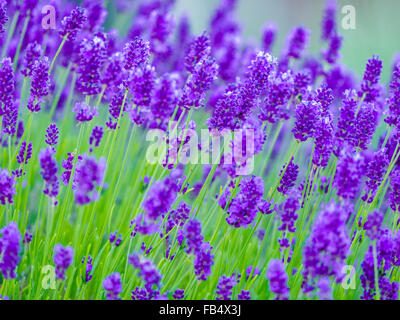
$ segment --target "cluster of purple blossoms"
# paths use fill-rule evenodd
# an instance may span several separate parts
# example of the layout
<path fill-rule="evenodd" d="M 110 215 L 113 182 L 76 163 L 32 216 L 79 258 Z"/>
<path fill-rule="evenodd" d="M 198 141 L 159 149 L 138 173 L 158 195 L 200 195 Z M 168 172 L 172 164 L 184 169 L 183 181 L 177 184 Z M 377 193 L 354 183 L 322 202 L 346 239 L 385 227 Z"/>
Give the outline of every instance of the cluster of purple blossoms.
<path fill-rule="evenodd" d="M 59 32 L 62 37 L 66 37 L 67 40 L 73 41 L 75 40 L 78 33 L 83 27 L 87 20 L 87 17 L 86 10 L 82 8 L 78 7 L 71 11 L 70 15 L 67 16 L 62 19 L 61 23 L 62 27 Z"/>
<path fill-rule="evenodd" d="M 137 254 L 131 254 L 128 259 L 129 263 L 135 268 L 139 269 L 139 275 L 142 279 L 145 284 L 145 288 L 147 292 L 150 296 L 155 296 L 159 294 L 155 288 L 159 288 L 161 284 L 162 275 L 159 271 L 155 266 L 152 261 L 141 256 Z"/>
<path fill-rule="evenodd" d="M 65 247 L 60 244 L 56 244 L 55 248 L 54 249 L 54 263 L 56 267 L 56 278 L 62 280 L 66 278 L 65 274 L 68 267 L 72 264 L 74 253 L 74 251 L 72 247 L 68 246 Z"/>
<path fill-rule="evenodd" d="M 211 88 L 213 81 L 217 79 L 218 70 L 218 66 L 213 58 L 208 56 L 204 56 L 194 67 L 193 73 L 191 73 L 187 81 L 181 97 L 179 102 L 179 106 L 187 108 L 194 107 L 199 107 L 204 106 L 205 92 Z"/>
<path fill-rule="evenodd" d="M 113 273 L 107 277 L 103 280 L 103 287 L 107 292 L 107 300 L 118 300 L 122 299 L 118 296 L 122 291 L 121 277 L 119 273 Z"/>
<path fill-rule="evenodd" d="M 395 126 L 398 128 L 400 125 L 400 63 L 396 63 L 394 67 L 392 78 L 389 88 L 389 97 L 387 103 L 389 106 L 389 113 L 385 120 L 386 123 L 391 126 Z"/>
<path fill-rule="evenodd" d="M 150 111 L 153 118 L 148 120 L 150 120 L 149 127 L 154 128 L 166 129 L 170 117 L 174 111 L 174 107 L 177 102 L 178 93 L 177 86 L 177 80 L 175 76 L 171 74 L 164 74 L 163 76 L 157 79 L 154 85 L 154 89 L 150 106 Z"/>
<path fill-rule="evenodd" d="M 253 222 L 256 216 L 258 211 L 262 208 L 265 202 L 263 199 L 264 187 L 264 182 L 260 177 L 252 176 L 243 179 L 240 183 L 240 191 L 232 201 L 230 205 L 227 210 L 228 216 L 226 220 L 228 224 L 234 226 L 235 228 L 242 227 L 246 228 L 249 224 Z"/>
<path fill-rule="evenodd" d="M 276 295 L 276 300 L 288 300 L 289 298 L 288 276 L 285 270 L 285 267 L 282 261 L 278 260 L 271 260 L 268 265 L 267 277 L 269 281 L 270 287 L 270 291 Z"/>
<path fill-rule="evenodd" d="M 0 3 L 0 34 L 4 33 L 4 25 L 7 23 L 8 19 L 7 13 L 6 2 L 5 0 L 1 0 Z"/>
<path fill-rule="evenodd" d="M 180 185 L 177 181 L 180 175 L 181 174 L 179 170 L 176 170 L 171 172 L 169 176 L 162 181 L 157 181 L 151 186 L 147 196 L 143 203 L 143 208 L 145 212 L 147 217 L 152 221 L 156 220 L 161 216 L 167 214 L 172 204 L 175 200 L 180 189 Z"/>
<path fill-rule="evenodd" d="M 23 62 L 23 70 L 21 70 L 21 73 L 26 77 L 31 77 L 33 74 L 33 70 L 35 62 L 40 59 L 41 53 L 41 47 L 35 40 L 35 42 L 28 44 L 28 45 L 25 50 L 25 54 Z"/>
<path fill-rule="evenodd" d="M 95 126 L 93 129 L 89 138 L 90 152 L 93 152 L 93 147 L 98 147 L 102 139 L 104 132 L 104 131 L 103 127 L 99 126 Z"/>
<path fill-rule="evenodd" d="M 1 135 L 6 134 L 11 136 L 15 134 L 16 130 L 17 121 L 18 113 L 18 106 L 14 98 L 15 90 L 16 86 L 12 63 L 10 58 L 3 58 L 1 62 L 0 73 L 0 116 L 2 116 L 2 122 Z"/>
<path fill-rule="evenodd" d="M 214 263 L 214 256 L 211 252 L 213 248 L 208 242 L 203 241 L 203 236 L 201 233 L 201 225 L 199 221 L 195 220 L 189 220 L 185 225 L 184 233 L 184 237 L 187 248 L 186 251 L 188 254 L 191 253 L 195 255 L 194 265 L 195 273 L 198 279 L 199 280 L 206 281 L 209 275 L 211 275 L 211 267 Z"/>
<path fill-rule="evenodd" d="M 306 141 L 314 136 L 315 128 L 316 124 L 319 114 L 318 110 L 322 109 L 321 108 L 321 104 L 313 100 L 306 100 L 298 104 L 296 108 L 296 112 L 295 117 L 296 120 L 292 132 L 296 140 L 301 142 Z"/>
<path fill-rule="evenodd" d="M 304 250 L 304 256 L 303 260 L 304 268 L 303 274 L 304 278 L 302 287 L 304 292 L 308 293 L 314 290 L 315 286 L 315 282 L 321 278 L 334 276 L 337 283 L 341 283 L 343 275 L 342 271 L 350 246 L 350 239 L 346 231 L 346 226 L 347 214 L 343 208 L 331 201 L 318 216 Z"/>
<path fill-rule="evenodd" d="M 272 47 L 275 41 L 277 30 L 277 26 L 276 24 L 272 22 L 268 22 L 263 26 L 262 33 L 262 50 L 263 50 L 267 52 L 271 52 Z"/>
<path fill-rule="evenodd" d="M 116 230 L 115 232 L 110 234 L 109 238 L 110 244 L 114 244 L 115 247 L 117 247 L 121 244 L 122 240 L 122 234 L 119 234 L 117 239 L 117 233 L 118 233 Z"/>
<path fill-rule="evenodd" d="M 106 46 L 107 38 L 105 34 L 97 33 L 91 38 L 85 38 L 80 45 L 79 62 L 78 71 L 79 76 L 77 80 L 77 88 L 83 95 L 93 95 L 101 93 L 101 76 L 100 72 L 107 58 L 107 51 Z"/>
<path fill-rule="evenodd" d="M 82 122 L 86 122 L 91 121 L 94 117 L 98 115 L 98 112 L 96 106 L 92 107 L 86 104 L 86 102 L 78 102 L 72 110 L 72 112 L 76 113 L 75 117 L 77 121 Z"/>
<path fill-rule="evenodd" d="M 49 94 L 50 84 L 50 77 L 48 72 L 50 66 L 48 57 L 44 56 L 44 57 L 38 59 L 34 62 L 32 71 L 30 95 L 28 101 L 27 108 L 32 112 L 37 112 L 41 110 L 41 103 L 44 97 Z"/>
<path fill-rule="evenodd" d="M 93 275 L 92 273 L 93 267 L 92 262 L 93 264 L 93 258 L 89 255 L 86 263 L 85 276 L 84 280 L 86 281 L 84 282 L 88 282 L 92 279 Z M 85 255 L 82 259 L 82 264 L 85 264 Z"/>
<path fill-rule="evenodd" d="M 238 300 L 251 300 L 250 291 L 245 290 L 241 290 L 241 291 L 238 295 Z"/>
<path fill-rule="evenodd" d="M 10 175 L 7 169 L 3 168 L 4 169 L 0 169 L 0 202 L 2 205 L 6 205 L 7 203 L 12 204 L 13 202 L 13 197 L 16 193 L 15 187 L 15 183 L 16 183 L 13 175 Z"/>
<path fill-rule="evenodd" d="M 45 183 L 45 187 L 43 193 L 47 195 L 51 198 L 56 198 L 59 192 L 59 181 L 57 173 L 58 171 L 58 167 L 56 159 L 54 158 L 55 150 L 51 147 L 41 150 L 39 154 L 39 158 L 40 166 L 42 170 L 40 172 Z"/>
<path fill-rule="evenodd" d="M 382 150 L 377 150 L 372 157 L 372 159 L 368 159 L 366 167 L 366 171 L 365 175 L 367 179 L 365 183 L 365 192 L 363 196 L 362 195 L 362 200 L 368 202 L 366 203 L 371 203 L 375 197 L 376 192 L 382 181 L 386 172 L 386 168 L 389 163 L 386 153 Z"/>
<path fill-rule="evenodd" d="M 21 245 L 22 237 L 15 222 L 11 222 L 0 230 L 0 253 L 1 251 L 0 260 L 0 270 L 2 274 L 5 279 L 16 278 L 17 275 L 15 271 L 20 260 L 19 253 L 21 249 Z"/>
<path fill-rule="evenodd" d="M 329 161 L 331 154 L 333 150 L 333 136 L 334 130 L 331 116 L 327 111 L 325 116 L 321 115 L 316 122 L 314 136 L 314 152 L 313 156 L 312 161 L 315 166 L 326 167 Z"/>
<path fill-rule="evenodd" d="M 184 299 L 185 290 L 183 289 L 176 289 L 174 293 L 173 294 L 173 298 L 176 300 L 180 300 Z"/>
<path fill-rule="evenodd" d="M 49 146 L 54 148 L 54 147 L 58 142 L 59 135 L 59 131 L 56 124 L 55 123 L 51 123 L 46 130 L 45 141 Z"/>
<path fill-rule="evenodd" d="M 389 196 L 389 200 L 390 206 L 393 211 L 400 211 L 400 170 L 399 168 L 395 168 L 392 172 L 390 176 L 391 178 L 391 190 Z"/>
<path fill-rule="evenodd" d="M 188 47 L 184 61 L 185 66 L 188 72 L 193 73 L 195 72 L 195 67 L 203 57 L 209 56 L 211 52 L 210 41 L 209 37 L 205 31 L 201 35 L 197 37 L 192 41 Z"/>
<path fill-rule="evenodd" d="M 236 280 L 236 276 L 237 275 L 233 274 L 229 277 L 223 274 L 223 276 L 219 278 L 219 282 L 217 286 L 217 290 L 216 293 L 217 295 L 216 300 L 231 300 L 232 291 L 233 287 L 237 284 Z"/>
<path fill-rule="evenodd" d="M 73 178 L 73 187 L 75 195 L 75 203 L 82 205 L 92 202 L 97 200 L 98 196 L 97 187 L 102 186 L 103 182 L 103 179 L 106 167 L 106 161 L 104 157 L 100 158 L 98 162 L 95 157 L 84 154 L 83 156 L 79 156 L 74 177 Z"/>
<path fill-rule="evenodd" d="M 290 242 L 287 236 L 287 232 L 294 233 L 296 230 L 295 224 L 298 217 L 297 211 L 300 207 L 300 202 L 301 194 L 294 188 L 288 195 L 284 203 L 279 206 L 277 211 L 279 214 L 281 220 L 281 224 L 278 228 L 278 230 L 283 232 L 282 238 L 278 239 L 281 248 L 286 248 L 290 246 Z"/>
<path fill-rule="evenodd" d="M 327 0 L 322 21 L 321 30 L 322 30 L 321 39 L 326 41 L 327 40 L 331 39 L 337 32 L 337 27 L 336 23 L 337 13 L 338 8 L 337 7 L 337 2 L 334 0 Z"/>
<path fill-rule="evenodd" d="M 365 101 L 369 102 L 373 102 L 379 97 L 380 93 L 380 88 L 378 84 L 379 82 L 383 65 L 382 61 L 376 56 L 374 56 L 367 61 L 366 67 L 361 85 L 361 90 L 360 95 L 365 95 Z"/>
<path fill-rule="evenodd" d="M 72 153 L 68 153 L 68 155 L 67 159 L 63 160 L 62 167 L 66 170 L 62 173 L 61 178 L 62 182 L 66 185 L 69 183 L 73 167 L 74 154 Z"/>
<path fill-rule="evenodd" d="M 294 187 L 296 182 L 299 170 L 297 169 L 299 169 L 298 165 L 293 162 L 293 156 L 288 163 L 289 164 L 285 164 L 279 175 L 281 180 L 279 186 L 277 187 L 277 191 L 285 195 L 287 194 L 290 189 Z"/>
<path fill-rule="evenodd" d="M 109 108 L 109 113 L 111 116 L 107 122 L 106 123 L 107 127 L 112 130 L 115 130 L 117 126 L 119 118 L 122 117 L 124 112 L 127 110 L 126 105 L 126 95 L 127 91 L 121 84 L 116 90 L 110 103 Z"/>
<path fill-rule="evenodd" d="M 150 49 L 149 42 L 142 39 L 136 36 L 134 40 L 127 43 L 126 44 L 123 51 L 123 65 L 126 70 L 132 70 L 137 67 L 148 62 L 149 56 L 149 51 Z"/>
<path fill-rule="evenodd" d="M 334 179 L 334 186 L 337 190 L 337 195 L 344 199 L 354 199 L 360 190 L 360 183 L 364 174 L 364 159 L 360 153 L 354 153 L 347 149 L 342 150 L 341 154 L 338 161 L 336 172 Z"/>
<path fill-rule="evenodd" d="M 364 260 L 361 264 L 361 266 L 363 273 L 360 278 L 364 291 L 360 298 L 366 300 L 373 300 L 376 295 L 376 289 L 375 266 L 378 271 L 378 279 L 377 279 L 381 300 L 398 300 L 399 283 L 391 280 L 391 269 L 400 265 L 399 261 L 400 243 L 399 238 L 394 236 L 392 232 L 385 227 L 381 225 L 383 220 L 383 215 L 377 211 L 369 215 L 366 223 L 368 236 L 375 240 L 374 244 L 369 246 L 368 250 L 365 255 Z M 374 259 L 374 250 L 376 254 Z"/>

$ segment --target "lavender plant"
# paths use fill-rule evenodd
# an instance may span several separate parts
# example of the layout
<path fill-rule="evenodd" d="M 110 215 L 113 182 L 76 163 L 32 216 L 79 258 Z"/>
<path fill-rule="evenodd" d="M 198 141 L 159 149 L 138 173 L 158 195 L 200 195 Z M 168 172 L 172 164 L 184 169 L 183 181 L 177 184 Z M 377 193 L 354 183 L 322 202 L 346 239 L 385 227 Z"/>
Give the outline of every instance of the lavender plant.
<path fill-rule="evenodd" d="M 400 276 L 400 159 L 400 62 L 394 62 L 391 81 L 388 88 L 381 82 L 383 63 L 378 54 L 365 61 L 365 74 L 358 80 L 341 62 L 341 47 L 346 38 L 339 34 L 336 1 L 328 0 L 322 14 L 321 35 L 316 35 L 303 26 L 293 26 L 282 49 L 276 48 L 277 24 L 267 21 L 262 27 L 259 44 L 245 42 L 236 13 L 237 0 L 221 0 L 211 15 L 209 27 L 199 34 L 192 34 L 189 18 L 174 17 L 174 1 L 140 0 L 135 8 L 118 0 L 117 13 L 109 14 L 103 1 L 84 0 L 79 7 L 72 1 L 51 1 L 57 5 L 57 30 L 41 28 L 41 1 L 30 1 L 21 6 L 15 1 L 0 1 L 0 40 L 2 47 L 0 68 L 0 299 L 86 299 L 107 300 L 258 299 L 398 299 Z M 115 28 L 119 15 L 135 13 L 127 34 Z M 313 58 L 307 45 L 314 36 L 323 45 Z M 151 136 L 157 133 L 160 138 L 151 162 Z M 43 285 L 46 271 L 53 275 L 50 285 Z M 225 144 L 220 141 L 231 134 L 235 137 Z"/>

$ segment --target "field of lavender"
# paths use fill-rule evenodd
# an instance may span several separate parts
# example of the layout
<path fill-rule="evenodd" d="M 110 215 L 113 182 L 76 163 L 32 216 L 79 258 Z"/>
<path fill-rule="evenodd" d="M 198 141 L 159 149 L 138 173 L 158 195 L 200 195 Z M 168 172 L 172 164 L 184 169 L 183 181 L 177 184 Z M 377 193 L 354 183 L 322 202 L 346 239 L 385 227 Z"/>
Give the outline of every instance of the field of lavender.
<path fill-rule="evenodd" d="M 322 30 L 316 35 L 303 26 L 293 26 L 279 55 L 272 55 L 278 29 L 274 22 L 266 22 L 259 35 L 260 43 L 252 44 L 242 37 L 236 14 L 237 0 L 220 0 L 210 11 L 209 27 L 200 34 L 193 34 L 190 18 L 173 15 L 174 0 L 112 1 L 90 0 L 76 1 L 68 0 L 0 0 L 0 119 L 0 300 L 202 300 L 302 300 L 306 299 L 343 300 L 397 300 L 400 280 L 400 239 L 399 226 L 400 194 L 400 57 L 393 59 L 390 85 L 384 85 L 382 79 L 383 62 L 377 54 L 360 63 L 366 67 L 361 80 L 340 61 L 343 37 L 340 32 L 337 1 L 327 0 L 320 16 Z M 125 13 L 134 14 L 126 33 L 113 27 Z M 318 52 L 307 52 L 310 36 L 320 39 L 322 50 Z"/>

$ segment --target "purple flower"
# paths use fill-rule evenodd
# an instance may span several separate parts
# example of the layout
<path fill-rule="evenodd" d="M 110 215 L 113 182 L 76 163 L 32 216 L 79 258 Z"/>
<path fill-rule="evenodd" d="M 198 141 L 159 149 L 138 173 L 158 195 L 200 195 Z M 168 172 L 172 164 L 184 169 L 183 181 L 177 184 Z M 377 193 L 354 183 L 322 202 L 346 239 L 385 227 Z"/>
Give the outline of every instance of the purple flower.
<path fill-rule="evenodd" d="M 134 40 L 127 43 L 126 44 L 123 51 L 124 65 L 125 70 L 131 70 L 143 64 L 147 63 L 149 56 L 149 52 L 150 48 L 149 46 L 149 42 L 142 39 L 136 36 Z"/>
<path fill-rule="evenodd" d="M 378 211 L 371 212 L 368 216 L 363 228 L 366 230 L 366 235 L 372 240 L 377 240 L 380 235 L 381 228 L 384 218 L 384 214 Z"/>
<path fill-rule="evenodd" d="M 88 105 L 84 102 L 78 102 L 72 110 L 72 112 L 76 113 L 76 120 L 80 122 L 86 122 L 90 121 L 96 116 L 98 116 L 98 112 L 96 106 L 92 107 Z"/>
<path fill-rule="evenodd" d="M 280 172 L 280 178 L 281 178 L 279 186 L 277 187 L 277 191 L 280 192 L 285 195 L 295 185 L 298 174 L 298 165 L 293 162 L 293 157 L 292 157 L 288 164 L 285 164 Z M 286 171 L 283 173 L 284 169 Z"/>
<path fill-rule="evenodd" d="M 84 24 L 87 20 L 86 10 L 82 8 L 78 7 L 77 8 L 72 10 L 69 16 L 64 17 L 62 21 L 61 22 L 62 27 L 60 31 L 59 32 L 62 37 L 67 37 L 67 39 L 73 41 L 76 37 L 78 33 L 83 27 Z"/>
<path fill-rule="evenodd" d="M 233 275 L 229 277 L 225 275 L 219 278 L 219 282 L 217 286 L 217 290 L 216 293 L 217 295 L 216 300 L 231 300 L 232 290 L 233 288 L 236 284 L 236 277 L 234 273 Z"/>
<path fill-rule="evenodd" d="M 260 51 L 255 58 L 251 62 L 246 75 L 247 81 L 245 87 L 249 90 L 254 90 L 253 94 L 258 95 L 262 93 L 267 87 L 269 83 L 269 78 L 276 66 L 276 58 L 272 56 L 268 53 Z"/>
<path fill-rule="evenodd" d="M 378 150 L 373 156 L 367 163 L 366 170 L 366 177 L 367 177 L 365 189 L 365 193 L 362 197 L 362 200 L 368 203 L 372 202 L 375 196 L 376 191 L 381 183 L 386 172 L 386 168 L 389 163 L 387 156 L 383 150 Z"/>
<path fill-rule="evenodd" d="M 129 84 L 130 91 L 133 96 L 133 101 L 136 106 L 141 108 L 149 106 L 151 101 L 151 94 L 154 84 L 156 77 L 155 68 L 152 66 L 147 64 L 142 68 L 138 68 L 134 70 L 132 74 L 130 79 Z"/>
<path fill-rule="evenodd" d="M 103 157 L 96 161 L 96 157 L 85 155 L 81 156 L 76 165 L 76 171 L 73 179 L 73 185 L 75 196 L 75 203 L 82 205 L 92 202 L 97 200 L 98 196 L 97 187 L 103 185 L 103 179 L 106 167 L 106 161 Z"/>
<path fill-rule="evenodd" d="M 25 54 L 23 62 L 23 68 L 20 72 L 26 77 L 31 77 L 33 74 L 33 69 L 35 61 L 39 60 L 40 57 L 42 52 L 41 51 L 41 47 L 36 41 L 28 44 L 25 50 Z"/>
<path fill-rule="evenodd" d="M 318 216 L 304 250 L 304 259 L 303 257 L 304 271 L 303 290 L 306 293 L 314 289 L 316 280 L 321 277 L 335 276 L 337 284 L 341 282 L 343 277 L 342 269 L 350 247 L 350 239 L 346 231 L 346 226 L 347 212 L 332 200 Z"/>
<path fill-rule="evenodd" d="M 321 107 L 320 103 L 313 100 L 306 100 L 297 105 L 296 110 L 295 119 L 296 119 L 294 127 L 292 130 L 294 137 L 299 141 L 305 141 L 314 136 L 314 134 L 317 121 Z"/>
<path fill-rule="evenodd" d="M 393 69 L 392 80 L 389 87 L 389 97 L 387 101 L 389 108 L 389 113 L 385 121 L 389 125 L 399 127 L 400 123 L 400 62 L 395 64 Z"/>
<path fill-rule="evenodd" d="M 270 287 L 270 291 L 276 295 L 276 300 L 288 300 L 289 296 L 288 277 L 286 273 L 284 264 L 279 260 L 271 260 L 268 265 L 267 277 L 269 281 Z"/>
<path fill-rule="evenodd" d="M 128 261 L 134 267 L 140 270 L 139 275 L 145 283 L 145 287 L 148 292 L 153 292 L 155 286 L 159 288 L 162 277 L 162 275 L 155 266 L 152 261 L 145 258 L 136 254 L 134 254 L 129 256 Z"/>
<path fill-rule="evenodd" d="M 106 35 L 101 33 L 97 33 L 91 38 L 85 38 L 82 42 L 80 46 L 79 60 L 77 73 L 79 74 L 77 81 L 77 88 L 83 95 L 93 95 L 101 93 L 101 76 L 100 72 L 107 58 L 106 40 Z"/>
<path fill-rule="evenodd" d="M 289 239 L 287 239 L 286 234 L 287 232 L 294 233 L 296 230 L 295 224 L 298 217 L 298 215 L 296 212 L 300 207 L 299 201 L 301 198 L 301 194 L 296 190 L 292 190 L 288 195 L 287 199 L 279 206 L 278 211 L 281 220 L 281 224 L 278 228 L 278 230 L 283 232 L 283 238 L 279 239 L 278 241 L 281 247 L 289 247 Z"/>
<path fill-rule="evenodd" d="M 184 61 L 185 66 L 187 70 L 191 73 L 195 73 L 195 66 L 200 62 L 203 57 L 209 56 L 211 52 L 210 40 L 205 30 L 201 35 L 197 37 L 192 41 L 188 47 Z"/>
<path fill-rule="evenodd" d="M 85 273 L 85 277 L 84 279 L 86 283 L 90 281 L 92 279 L 93 275 L 91 273 L 93 269 L 93 264 L 92 266 L 93 260 L 93 258 L 89 255 L 87 260 Z M 81 262 L 82 262 L 83 265 L 85 262 L 85 258 L 84 256 Z"/>
<path fill-rule="evenodd" d="M 62 280 L 66 278 L 65 273 L 68 267 L 72 264 L 74 253 L 74 251 L 72 247 L 68 246 L 65 247 L 60 244 L 56 244 L 54 250 L 54 263 L 56 267 L 56 278 Z"/>
<path fill-rule="evenodd" d="M 354 199 L 360 190 L 360 183 L 363 176 L 364 166 L 364 160 L 362 156 L 358 153 L 352 153 L 347 149 L 343 149 L 339 158 L 333 184 L 337 191 L 337 195 L 345 199 Z"/>
<path fill-rule="evenodd" d="M 201 232 L 202 231 L 200 222 L 196 220 L 190 220 L 185 224 L 184 235 L 184 236 L 186 240 L 187 249 L 186 250 L 187 253 L 195 253 L 199 252 L 203 239 Z"/>
<path fill-rule="evenodd" d="M 86 27 L 91 31 L 96 31 L 100 29 L 104 22 L 107 17 L 108 12 L 107 11 L 104 6 L 103 2 L 95 0 L 84 0 L 83 4 L 86 10 L 87 19 L 87 23 Z"/>
<path fill-rule="evenodd" d="M 251 300 L 250 291 L 242 290 L 241 291 L 238 295 L 238 300 Z"/>
<path fill-rule="evenodd" d="M 28 244 L 32 241 L 33 235 L 34 234 L 32 234 L 27 231 L 28 232 L 25 232 L 23 240 L 23 244 Z"/>
<path fill-rule="evenodd" d="M 337 9 L 337 4 L 336 0 L 327 0 L 326 3 L 321 27 L 322 31 L 321 38 L 326 41 L 330 39 L 334 36 L 336 35 L 337 31 L 336 21 Z"/>
<path fill-rule="evenodd" d="M 65 185 L 68 185 L 72 171 L 73 167 L 74 154 L 72 153 L 68 153 L 68 155 L 67 159 L 63 160 L 62 167 L 66 170 L 62 173 L 61 178 L 61 179 Z"/>
<path fill-rule="evenodd" d="M 104 132 L 103 127 L 99 126 L 95 126 L 93 129 L 89 138 L 89 143 L 91 147 L 90 149 L 91 153 L 93 151 L 92 146 L 93 145 L 94 147 L 98 147 L 101 141 Z"/>
<path fill-rule="evenodd" d="M 392 171 L 392 172 L 390 176 L 391 178 L 391 185 L 390 183 L 391 189 L 390 188 L 389 198 L 390 206 L 393 211 L 400 211 L 400 169 L 396 168 Z"/>
<path fill-rule="evenodd" d="M 280 119 L 288 119 L 288 113 L 287 106 L 294 92 L 294 80 L 292 74 L 289 72 L 285 72 L 273 77 L 270 81 L 265 100 L 261 107 L 259 118 L 264 121 L 267 121 L 271 123 L 274 123 Z"/>
<path fill-rule="evenodd" d="M 45 140 L 45 141 L 48 145 L 52 147 L 56 145 L 58 141 L 59 135 L 58 137 L 59 131 L 55 123 L 53 123 L 49 125 L 46 131 Z"/>
<path fill-rule="evenodd" d="M 204 106 L 204 102 L 205 96 L 206 91 L 210 89 L 213 81 L 217 79 L 218 70 L 218 66 L 213 58 L 207 56 L 202 58 L 195 66 L 193 71 L 190 75 L 188 79 L 179 102 L 179 105 L 187 108 Z"/>
<path fill-rule="evenodd" d="M 329 47 L 325 49 L 322 51 L 322 55 L 326 61 L 330 64 L 334 64 L 339 60 L 340 56 L 340 55 L 339 51 L 342 46 L 343 37 L 338 35 L 335 35 L 330 38 L 329 43 Z"/>
<path fill-rule="evenodd" d="M 17 105 L 14 101 L 10 101 L 4 105 L 3 113 L 4 111 L 2 122 L 2 128 L 1 132 L 4 134 L 9 134 L 7 135 L 13 136 L 16 132 L 17 121 L 18 115 L 18 103 Z"/>
<path fill-rule="evenodd" d="M 4 58 L 1 60 L 0 75 L 0 102 L 2 102 L 2 106 L 0 106 L 0 117 L 6 113 L 5 107 L 11 108 L 14 104 L 15 80 L 14 76 L 12 63 L 10 58 Z"/>
<path fill-rule="evenodd" d="M 171 13 L 165 13 L 158 10 L 154 10 L 151 14 L 148 22 L 149 26 L 150 37 L 153 41 L 152 44 L 154 45 L 161 44 L 165 43 L 167 39 L 172 32 L 174 27 L 174 21 L 173 17 Z"/>
<path fill-rule="evenodd" d="M 57 175 L 58 167 L 56 159 L 53 157 L 55 153 L 54 149 L 51 147 L 40 150 L 39 156 L 39 160 L 41 169 L 40 173 L 42 177 L 45 182 L 45 187 L 43 193 L 47 195 L 52 198 L 56 198 L 58 194 L 59 190 L 59 180 Z"/>
<path fill-rule="evenodd" d="M 242 179 L 240 183 L 240 191 L 232 201 L 227 211 L 228 215 L 229 215 L 226 219 L 227 223 L 237 228 L 240 227 L 246 227 L 253 222 L 255 218 L 263 199 L 262 200 L 264 189 L 264 183 L 260 177 L 253 176 Z"/>
<path fill-rule="evenodd" d="M 103 280 L 103 287 L 107 292 L 107 300 L 118 300 L 122 299 L 118 296 L 122 291 L 121 277 L 119 273 L 113 273 L 107 277 Z"/>
<path fill-rule="evenodd" d="M 19 254 L 21 249 L 21 244 L 22 237 L 15 222 L 11 222 L 0 230 L 0 253 L 1 251 L 0 260 L 0 270 L 3 275 L 4 279 L 15 278 L 17 277 L 15 271 L 20 260 Z"/>
<path fill-rule="evenodd" d="M 378 82 L 379 82 L 383 65 L 382 60 L 380 60 L 378 56 L 373 56 L 367 61 L 366 67 L 361 85 L 361 94 L 365 94 L 365 101 L 369 102 L 371 101 L 375 101 L 379 95 L 379 91 Z"/>
<path fill-rule="evenodd" d="M 331 154 L 333 150 L 333 129 L 332 120 L 329 112 L 326 112 L 324 116 L 322 114 L 319 118 L 316 123 L 314 135 L 314 144 L 315 146 L 312 161 L 314 165 L 322 167 L 326 167 L 330 158 Z"/>
<path fill-rule="evenodd" d="M 211 252 L 213 248 L 210 244 L 209 242 L 203 242 L 200 247 L 199 251 L 196 255 L 196 257 L 194 261 L 194 272 L 198 280 L 204 281 L 208 280 L 207 279 L 211 274 L 211 267 L 214 263 L 214 256 Z"/>
<path fill-rule="evenodd" d="M 161 128 L 166 129 L 166 125 L 173 113 L 177 102 L 177 78 L 170 74 L 165 74 L 160 78 L 158 78 L 155 84 L 150 107 L 151 115 L 150 123 L 149 127 L 157 127 Z"/>
<path fill-rule="evenodd" d="M 26 164 L 28 164 L 28 162 L 32 155 L 32 143 L 26 144 L 26 141 L 23 141 L 21 144 L 19 151 L 17 155 L 17 162 L 22 165 L 25 163 Z"/>
<path fill-rule="evenodd" d="M 7 5 L 6 1 L 1 0 L 3 1 L 0 2 L 0 34 L 4 33 L 4 26 L 7 22 L 8 21 L 7 10 L 6 5 Z"/>
<path fill-rule="evenodd" d="M 143 203 L 143 208 L 148 218 L 153 221 L 157 220 L 161 216 L 165 215 L 169 210 L 172 204 L 175 200 L 180 187 L 177 182 L 179 172 L 175 171 L 169 176 L 162 181 L 157 181 L 151 186 L 146 198 Z"/>
<path fill-rule="evenodd" d="M 252 275 L 251 278 L 252 280 L 255 276 L 260 275 L 260 269 L 258 267 L 254 267 L 250 265 L 246 268 L 245 272 L 246 274 L 246 280 L 248 280 L 251 274 Z"/>
<path fill-rule="evenodd" d="M 288 35 L 285 49 L 284 54 L 285 57 L 291 57 L 295 59 L 300 59 L 302 56 L 308 44 L 311 32 L 309 30 L 302 27 L 297 27 L 292 29 Z"/>
<path fill-rule="evenodd" d="M 276 24 L 272 22 L 268 22 L 263 26 L 262 35 L 262 49 L 266 52 L 271 52 L 272 48 L 273 43 L 274 44 L 276 36 L 277 30 L 277 26 Z"/>
<path fill-rule="evenodd" d="M 183 289 L 179 289 L 175 290 L 175 291 L 173 295 L 173 298 L 176 300 L 182 300 L 184 297 L 185 290 Z"/>
<path fill-rule="evenodd" d="M 32 71 L 30 95 L 28 101 L 27 108 L 32 112 L 37 112 L 41 110 L 40 104 L 43 98 L 49 94 L 50 81 L 50 77 L 48 72 L 50 66 L 48 57 L 44 56 L 44 57 L 37 59 L 34 63 Z"/>

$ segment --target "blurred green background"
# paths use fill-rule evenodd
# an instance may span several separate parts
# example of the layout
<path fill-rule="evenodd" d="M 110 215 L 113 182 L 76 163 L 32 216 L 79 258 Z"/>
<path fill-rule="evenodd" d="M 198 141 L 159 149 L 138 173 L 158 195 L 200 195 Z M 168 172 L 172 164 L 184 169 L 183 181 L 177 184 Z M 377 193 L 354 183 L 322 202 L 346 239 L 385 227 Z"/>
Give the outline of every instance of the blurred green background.
<path fill-rule="evenodd" d="M 400 38 L 399 34 L 400 26 L 400 0 L 338 0 L 338 25 L 340 34 L 344 36 L 342 52 L 342 62 L 355 72 L 361 78 L 367 58 L 375 54 L 379 55 L 384 62 L 383 79 L 386 83 L 390 78 L 393 57 L 396 52 L 400 52 Z M 312 33 L 309 52 L 316 55 L 321 51 L 320 32 L 321 17 L 325 4 L 325 0 L 238 0 L 237 17 L 241 23 L 243 35 L 249 40 L 260 41 L 261 29 L 264 23 L 268 21 L 274 21 L 279 28 L 276 42 L 273 53 L 278 56 L 283 45 L 287 32 L 294 26 L 301 24 L 310 29 Z M 219 2 L 218 0 L 177 0 L 175 11 L 178 16 L 185 13 L 189 16 L 192 22 L 192 29 L 194 33 L 198 34 L 208 26 L 212 14 Z M 351 5 L 356 8 L 356 30 L 344 30 L 341 26 L 341 21 L 344 16 L 341 12 L 342 6 Z"/>

